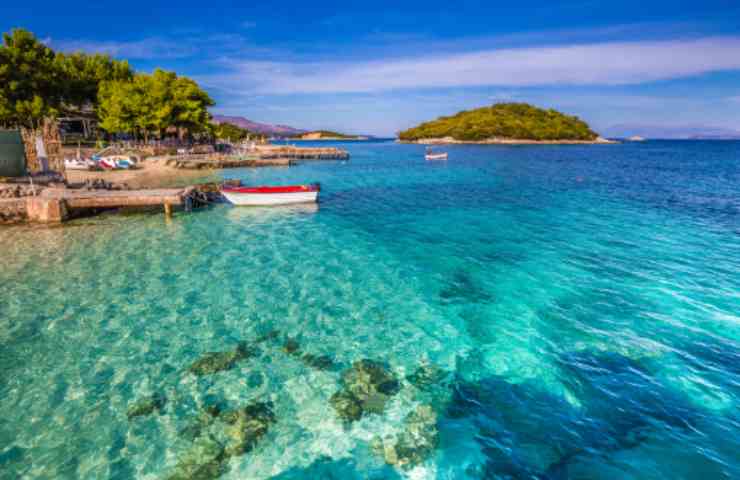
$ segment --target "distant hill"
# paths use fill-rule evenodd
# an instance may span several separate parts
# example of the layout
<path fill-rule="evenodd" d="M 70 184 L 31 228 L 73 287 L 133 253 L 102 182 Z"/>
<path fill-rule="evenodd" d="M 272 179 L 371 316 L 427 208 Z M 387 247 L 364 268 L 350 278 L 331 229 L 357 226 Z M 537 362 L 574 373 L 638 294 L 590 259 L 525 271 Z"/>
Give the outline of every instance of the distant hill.
<path fill-rule="evenodd" d="M 611 137 L 622 138 L 626 138 L 635 135 L 653 139 L 697 139 L 716 140 L 740 139 L 740 130 L 722 127 L 696 125 L 670 126 L 642 124 L 619 124 L 606 129 L 606 133 Z"/>
<path fill-rule="evenodd" d="M 293 136 L 302 134 L 306 132 L 305 130 L 297 129 L 292 127 L 281 125 L 277 125 L 255 122 L 239 116 L 213 115 L 213 122 L 217 124 L 224 123 L 229 123 L 250 131 L 267 135 L 286 136 Z"/>
<path fill-rule="evenodd" d="M 537 141 L 550 142 L 571 141 L 576 142 L 583 141 L 588 142 L 597 141 L 598 136 L 586 123 L 574 116 L 570 116 L 551 109 L 546 110 L 524 103 L 499 103 L 491 106 L 460 112 L 452 116 L 441 117 L 436 120 L 423 123 L 416 127 L 400 132 L 399 139 L 403 141 L 419 141 L 445 138 L 465 142 L 504 143 L 508 141 Z"/>

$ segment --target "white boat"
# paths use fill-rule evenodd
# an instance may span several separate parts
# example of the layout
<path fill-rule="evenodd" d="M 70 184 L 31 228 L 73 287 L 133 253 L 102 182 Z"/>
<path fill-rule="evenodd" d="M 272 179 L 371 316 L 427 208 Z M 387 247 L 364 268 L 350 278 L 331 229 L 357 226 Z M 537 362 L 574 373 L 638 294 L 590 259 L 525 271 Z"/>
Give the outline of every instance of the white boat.
<path fill-rule="evenodd" d="M 115 166 L 115 168 L 122 169 L 127 169 L 135 167 L 137 162 L 135 156 L 125 155 L 110 155 L 102 158 L 110 164 Z"/>
<path fill-rule="evenodd" d="M 448 158 L 448 153 L 446 152 L 441 152 L 435 153 L 431 148 L 427 148 L 425 156 L 426 161 L 427 160 L 447 160 Z"/>
<path fill-rule="evenodd" d="M 64 164 L 65 162 L 65 170 L 90 170 L 94 164 L 89 161 L 80 159 L 65 159 Z"/>
<path fill-rule="evenodd" d="M 227 186 L 223 187 L 221 191 L 225 198 L 231 203 L 235 205 L 250 206 L 265 206 L 310 203 L 316 203 L 320 189 L 320 184 L 313 184 L 311 185 L 279 186 L 273 187 L 263 186 L 255 187 Z"/>

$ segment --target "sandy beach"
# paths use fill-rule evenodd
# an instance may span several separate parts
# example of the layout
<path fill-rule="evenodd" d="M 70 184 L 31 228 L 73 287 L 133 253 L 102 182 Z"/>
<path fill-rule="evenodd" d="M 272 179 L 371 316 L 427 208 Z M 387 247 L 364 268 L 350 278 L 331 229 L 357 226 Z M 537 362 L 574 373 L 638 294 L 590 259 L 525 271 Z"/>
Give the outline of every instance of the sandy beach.
<path fill-rule="evenodd" d="M 221 177 L 213 170 L 199 170 L 179 169 L 166 164 L 163 157 L 150 157 L 139 163 L 136 169 L 107 171 L 91 171 L 67 170 L 66 175 L 69 183 L 80 183 L 90 180 L 100 179 L 113 183 L 126 184 L 132 188 L 153 188 L 181 186 L 208 181 L 216 181 Z"/>

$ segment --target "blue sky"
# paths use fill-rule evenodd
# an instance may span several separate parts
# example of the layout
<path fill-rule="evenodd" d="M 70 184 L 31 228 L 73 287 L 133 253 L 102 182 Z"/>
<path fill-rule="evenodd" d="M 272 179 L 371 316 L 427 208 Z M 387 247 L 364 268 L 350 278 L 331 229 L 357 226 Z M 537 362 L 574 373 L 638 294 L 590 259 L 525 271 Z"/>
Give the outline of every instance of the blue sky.
<path fill-rule="evenodd" d="M 157 66 L 195 77 L 217 101 L 214 113 L 241 115 L 255 120 L 307 128 L 327 128 L 349 132 L 389 135 L 427 119 L 501 101 L 524 101 L 577 114 L 605 134 L 627 133 L 651 126 L 689 130 L 710 127 L 740 130 L 740 3 L 736 1 L 600 1 L 438 2 L 266 2 L 258 3 L 180 0 L 176 4 L 134 0 L 126 2 L 47 2 L 40 0 L 28 6 L 16 1 L 0 7 L 0 30 L 24 26 L 56 49 L 106 52 L 129 60 L 136 69 L 147 72 Z"/>

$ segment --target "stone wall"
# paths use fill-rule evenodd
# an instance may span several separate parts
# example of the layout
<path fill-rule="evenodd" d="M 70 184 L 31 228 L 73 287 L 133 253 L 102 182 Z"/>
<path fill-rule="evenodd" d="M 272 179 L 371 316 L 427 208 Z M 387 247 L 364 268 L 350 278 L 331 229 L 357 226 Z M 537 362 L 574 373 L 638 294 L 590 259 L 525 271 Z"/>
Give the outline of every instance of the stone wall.
<path fill-rule="evenodd" d="M 37 186 L 36 187 L 24 184 L 0 184 L 0 199 L 8 199 L 21 198 L 29 196 L 33 196 L 40 192 L 41 188 Z"/>
<path fill-rule="evenodd" d="M 27 212 L 26 198 L 14 198 L 10 199 L 0 199 L 0 224 L 17 223 L 27 221 L 28 217 Z"/>

